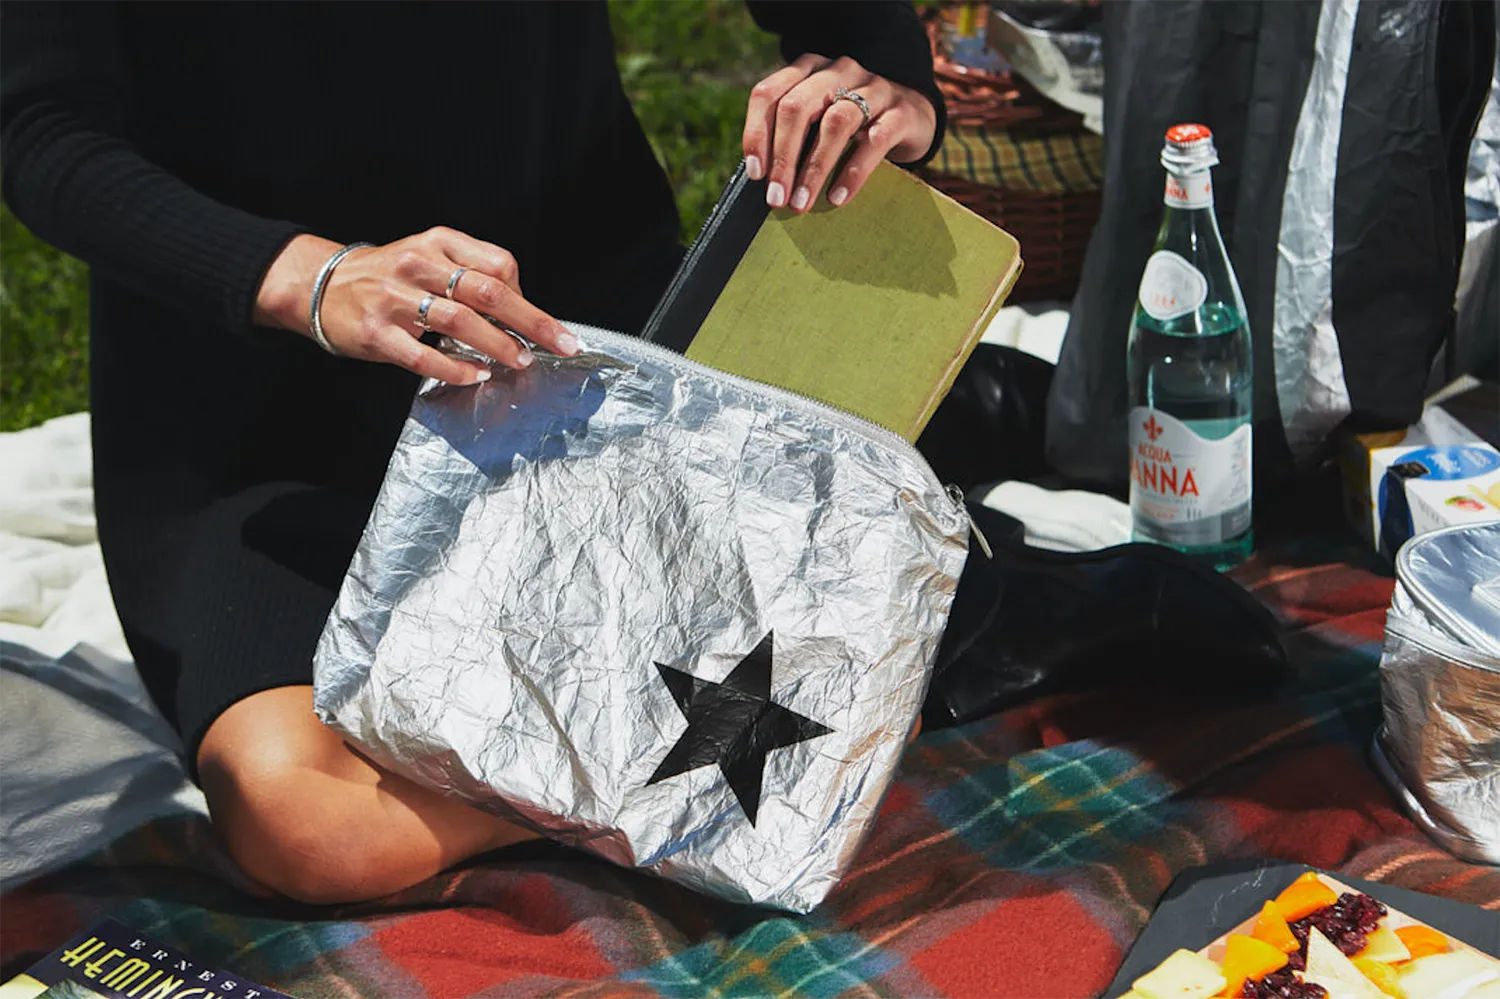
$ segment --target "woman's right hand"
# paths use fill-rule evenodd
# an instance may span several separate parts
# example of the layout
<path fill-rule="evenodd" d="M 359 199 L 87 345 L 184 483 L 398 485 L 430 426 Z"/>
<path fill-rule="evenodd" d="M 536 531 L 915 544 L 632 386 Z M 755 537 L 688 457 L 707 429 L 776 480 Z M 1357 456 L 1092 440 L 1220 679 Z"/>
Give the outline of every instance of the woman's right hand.
<path fill-rule="evenodd" d="M 489 378 L 488 367 L 450 357 L 420 341 L 425 332 L 418 322 L 418 307 L 425 296 L 435 296 L 426 319 L 429 327 L 469 346 L 500 363 L 518 369 L 532 364 L 532 355 L 517 340 L 482 317 L 487 314 L 544 349 L 566 356 L 578 353 L 577 340 L 556 320 L 522 297 L 515 258 L 505 249 L 442 226 L 385 245 L 354 250 L 338 264 L 326 286 L 320 311 L 324 336 L 340 354 L 359 359 L 394 364 L 423 376 L 455 384 L 469 384 Z M 309 307 L 316 275 L 341 244 L 304 234 L 290 241 L 268 270 L 257 295 L 255 321 L 310 336 Z M 464 267 L 450 300 L 444 295 L 452 275 Z"/>

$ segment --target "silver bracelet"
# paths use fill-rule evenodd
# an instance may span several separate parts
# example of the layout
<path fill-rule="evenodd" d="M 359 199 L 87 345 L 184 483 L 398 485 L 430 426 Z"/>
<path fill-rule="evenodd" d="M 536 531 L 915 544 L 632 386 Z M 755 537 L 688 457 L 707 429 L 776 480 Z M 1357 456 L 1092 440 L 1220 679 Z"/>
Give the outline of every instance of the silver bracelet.
<path fill-rule="evenodd" d="M 317 344 L 332 356 L 341 356 L 327 339 L 323 330 L 320 314 L 322 300 L 329 280 L 335 267 L 352 251 L 375 245 L 368 242 L 355 242 L 344 246 L 330 257 L 322 267 L 316 278 L 311 298 L 309 313 L 309 328 Z"/>

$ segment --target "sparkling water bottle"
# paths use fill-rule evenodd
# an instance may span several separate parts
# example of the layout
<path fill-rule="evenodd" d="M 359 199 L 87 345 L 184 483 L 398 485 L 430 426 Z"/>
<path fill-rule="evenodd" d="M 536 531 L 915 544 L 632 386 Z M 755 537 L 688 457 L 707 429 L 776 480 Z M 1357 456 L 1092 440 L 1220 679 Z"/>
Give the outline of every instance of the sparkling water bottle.
<path fill-rule="evenodd" d="M 1219 163 L 1210 130 L 1200 125 L 1179 125 L 1167 130 L 1161 161 L 1166 169 L 1165 212 L 1154 250 L 1144 270 L 1128 341 L 1130 494 L 1134 538 L 1160 543 L 1203 558 L 1221 570 L 1242 562 L 1252 550 L 1252 345 L 1243 299 L 1221 237 L 1214 210 L 1210 168 Z"/>

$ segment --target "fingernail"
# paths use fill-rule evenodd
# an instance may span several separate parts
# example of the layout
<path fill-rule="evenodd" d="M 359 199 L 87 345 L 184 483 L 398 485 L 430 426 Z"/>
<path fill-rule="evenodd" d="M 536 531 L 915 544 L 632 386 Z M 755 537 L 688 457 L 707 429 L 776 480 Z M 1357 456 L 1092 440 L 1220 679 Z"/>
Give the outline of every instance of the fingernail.
<path fill-rule="evenodd" d="M 518 367 L 523 368 L 530 366 L 535 358 L 529 350 L 523 350 L 517 355 L 516 363 Z"/>
<path fill-rule="evenodd" d="M 758 156 L 751 155 L 746 158 L 746 173 L 751 180 L 757 181 L 763 178 L 763 168 L 761 160 Z"/>
<path fill-rule="evenodd" d="M 848 199 L 849 193 L 846 187 L 838 186 L 831 191 L 828 197 L 829 202 L 835 206 L 841 206 Z"/>
<path fill-rule="evenodd" d="M 778 182 L 773 181 L 768 185 L 767 192 L 767 204 L 772 207 L 779 208 L 785 205 L 786 199 L 786 194 L 783 185 Z"/>
<path fill-rule="evenodd" d="M 570 356 L 577 353 L 579 348 L 577 338 L 570 333 L 564 332 L 555 337 L 555 344 L 561 354 Z"/>
<path fill-rule="evenodd" d="M 489 381 L 492 376 L 492 372 L 488 368 L 478 370 L 475 377 L 475 383 L 483 383 Z"/>
<path fill-rule="evenodd" d="M 801 211 L 806 208 L 810 200 L 810 195 L 807 187 L 798 187 L 794 193 L 791 204 L 792 208 L 797 211 Z"/>

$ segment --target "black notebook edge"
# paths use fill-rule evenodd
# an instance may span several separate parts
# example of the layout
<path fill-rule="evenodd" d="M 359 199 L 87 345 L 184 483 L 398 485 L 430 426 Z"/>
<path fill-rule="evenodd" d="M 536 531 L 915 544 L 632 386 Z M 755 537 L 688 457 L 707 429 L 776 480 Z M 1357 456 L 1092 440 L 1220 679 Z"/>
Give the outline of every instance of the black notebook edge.
<path fill-rule="evenodd" d="M 742 161 L 726 186 L 642 331 L 641 338 L 684 354 L 771 211 L 765 200 L 766 180 L 751 181 Z"/>

